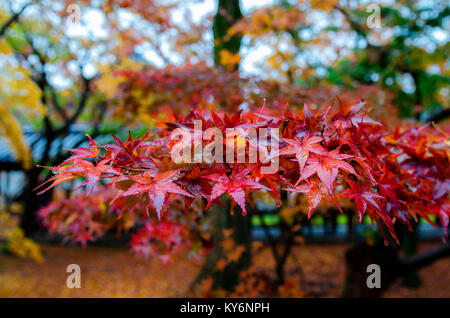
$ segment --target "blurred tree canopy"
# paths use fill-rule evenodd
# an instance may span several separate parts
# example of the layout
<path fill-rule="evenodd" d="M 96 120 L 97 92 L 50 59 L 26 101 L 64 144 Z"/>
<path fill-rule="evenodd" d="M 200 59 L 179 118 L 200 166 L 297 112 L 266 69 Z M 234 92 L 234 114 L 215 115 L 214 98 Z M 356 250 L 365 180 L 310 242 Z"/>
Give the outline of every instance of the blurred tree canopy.
<path fill-rule="evenodd" d="M 163 123 L 195 108 L 235 112 L 239 109 L 262 110 L 266 107 L 282 112 L 303 108 L 306 103 L 313 109 L 332 101 L 337 93 L 344 101 L 367 100 L 375 118 L 390 128 L 402 117 L 424 121 L 443 122 L 449 115 L 449 49 L 450 9 L 447 2 L 436 0 L 323 0 L 274 0 L 270 1 L 230 0 L 4 0 L 0 5 L 0 135 L 14 150 L 15 162 L 0 162 L 1 171 L 20 170 L 25 176 L 21 194 L 13 200 L 22 203 L 20 224 L 27 237 L 40 230 L 35 211 L 55 198 L 52 189 L 39 198 L 32 190 L 48 178 L 48 171 L 40 166 L 56 166 L 68 157 L 67 148 L 79 148 L 86 140 L 82 138 L 66 142 L 74 134 L 88 134 L 97 140 L 111 133 L 123 138 L 131 130 L 135 136 L 160 129 Z M 218 247 L 206 262 L 199 279 L 215 275 L 214 285 L 231 289 L 238 283 L 240 270 L 251 265 L 250 220 L 239 214 L 216 213 L 216 236 L 203 240 Z M 285 191 L 275 212 L 280 220 L 285 242 L 271 244 L 279 284 L 284 284 L 285 266 L 297 231 L 283 214 L 303 204 L 289 201 Z M 10 215 L 11 207 L 5 207 L 0 226 L 7 247 L 20 255 L 41 259 L 37 247 L 27 240 Z M 235 265 L 230 267 L 224 263 L 224 249 L 234 252 Z M 25 130 L 37 136 L 33 142 L 26 142 Z M 102 200 L 102 208 L 95 212 L 101 215 L 107 209 Z M 69 218 L 73 223 L 72 210 L 68 210 Z M 61 211 L 56 203 L 53 208 Z M 75 209 L 81 206 L 75 201 Z"/>
<path fill-rule="evenodd" d="M 449 5 L 437 0 L 400 1 L 276 0 L 267 2 L 220 0 L 159 1 L 153 0 L 30 0 L 6 1 L 0 3 L 0 54 L 2 87 L 0 91 L 0 133 L 15 149 L 17 159 L 26 175 L 25 188 L 20 198 L 25 204 L 22 226 L 28 235 L 38 229 L 34 213 L 41 203 L 32 191 L 47 174 L 38 165 L 55 165 L 67 157 L 63 140 L 74 130 L 87 132 L 94 138 L 108 133 L 125 134 L 129 129 L 139 133 L 157 125 L 173 112 L 186 112 L 192 107 L 216 109 L 253 108 L 261 106 L 266 98 L 268 105 L 282 109 L 302 107 L 304 103 L 324 103 L 335 94 L 354 100 L 365 96 L 375 113 L 386 114 L 384 121 L 396 121 L 395 111 L 401 116 L 428 121 L 439 121 L 449 116 L 449 67 L 448 55 Z M 32 155 L 22 133 L 24 126 L 36 133 L 44 144 L 43 151 L 38 157 Z M 379 25 L 367 23 L 373 18 Z M 50 200 L 52 193 L 48 192 L 46 200 Z M 81 146 L 81 141 L 71 147 Z"/>

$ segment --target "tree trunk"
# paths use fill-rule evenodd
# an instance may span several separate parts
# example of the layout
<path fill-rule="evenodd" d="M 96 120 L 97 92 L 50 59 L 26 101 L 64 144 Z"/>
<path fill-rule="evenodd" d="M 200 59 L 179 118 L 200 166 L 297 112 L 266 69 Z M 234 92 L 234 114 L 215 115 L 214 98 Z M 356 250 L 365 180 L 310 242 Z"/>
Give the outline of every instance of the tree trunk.
<path fill-rule="evenodd" d="M 403 252 L 405 258 L 410 258 L 416 255 L 418 251 L 418 232 L 417 234 L 418 227 L 418 223 L 411 218 L 410 222 L 413 230 L 413 232 L 409 231 L 409 229 L 399 222 L 396 231 L 398 234 L 400 242 L 400 248 Z M 418 273 L 414 271 L 407 273 L 403 276 L 403 284 L 408 287 L 412 288 L 416 288 L 422 285 L 421 279 Z"/>
<path fill-rule="evenodd" d="M 346 280 L 344 284 L 343 295 L 345 297 L 359 298 L 380 297 L 390 286 L 397 278 L 408 276 L 422 268 L 427 266 L 440 259 L 450 256 L 450 243 L 445 244 L 415 256 L 404 259 L 399 259 L 397 248 L 377 244 L 373 246 L 369 246 L 366 242 L 360 242 L 348 250 L 345 255 L 346 269 Z M 381 284 L 380 288 L 369 288 L 367 285 L 367 279 L 370 274 L 366 271 L 369 264 L 375 264 L 381 267 Z"/>
<path fill-rule="evenodd" d="M 249 267 L 251 263 L 251 242 L 250 219 L 250 215 L 243 216 L 240 210 L 237 207 L 232 215 L 229 210 L 229 200 L 227 200 L 227 209 L 216 206 L 211 208 L 209 213 L 212 221 L 211 223 L 214 237 L 214 248 L 208 254 L 201 270 L 194 282 L 194 285 L 208 277 L 213 277 L 213 289 L 222 288 L 231 292 L 239 281 L 239 272 Z M 226 256 L 222 244 L 224 239 L 223 230 L 232 230 L 232 236 L 235 246 L 243 245 L 245 250 L 237 262 L 231 262 L 222 270 L 218 270 L 216 266 L 217 262 Z"/>
<path fill-rule="evenodd" d="M 345 256 L 346 270 L 346 280 L 344 284 L 343 297 L 360 298 L 369 298 L 380 297 L 390 284 L 395 280 L 398 260 L 398 255 L 396 250 L 391 247 L 381 246 L 380 245 L 370 246 L 363 242 L 354 246 L 347 251 Z M 369 288 L 367 285 L 367 279 L 370 274 L 366 270 L 371 263 L 380 266 L 381 272 L 381 288 Z"/>
<path fill-rule="evenodd" d="M 53 191 L 51 190 L 37 197 L 36 191 L 32 190 L 39 185 L 39 174 L 42 168 L 33 167 L 28 171 L 24 171 L 25 177 L 25 184 L 23 193 L 24 209 L 20 222 L 20 226 L 24 231 L 26 236 L 30 237 L 33 233 L 34 234 L 40 230 L 40 224 L 38 220 L 36 211 L 42 206 L 49 202 L 50 202 Z"/>
<path fill-rule="evenodd" d="M 200 273 L 194 282 L 194 285 L 207 277 L 213 277 L 213 288 L 222 288 L 226 290 L 232 290 L 238 282 L 239 272 L 244 269 L 248 268 L 251 262 L 251 244 L 250 215 L 243 216 L 240 209 L 236 208 L 233 214 L 230 214 L 229 209 L 225 210 L 218 208 L 210 211 L 211 222 L 213 226 L 215 247 L 208 254 L 202 269 Z M 213 24 L 214 40 L 214 60 L 217 67 L 223 67 L 220 60 L 220 51 L 226 50 L 233 54 L 238 53 L 240 48 L 241 40 L 241 36 L 237 36 L 227 37 L 228 30 L 242 17 L 239 0 L 218 0 L 218 10 L 215 16 Z M 245 251 L 241 256 L 238 261 L 227 265 L 223 270 L 218 271 L 216 267 L 217 261 L 224 259 L 224 252 L 222 247 L 223 233 L 223 229 L 233 229 L 234 246 L 241 245 L 245 246 Z M 228 199 L 226 204 L 229 205 Z"/>
<path fill-rule="evenodd" d="M 218 0 L 218 9 L 213 21 L 214 45 L 214 61 L 216 66 L 222 66 L 220 58 L 220 51 L 226 50 L 233 54 L 239 53 L 242 38 L 240 35 L 226 36 L 229 30 L 238 20 L 242 18 L 242 15 L 240 7 L 239 0 Z M 239 69 L 237 64 L 235 70 Z"/>

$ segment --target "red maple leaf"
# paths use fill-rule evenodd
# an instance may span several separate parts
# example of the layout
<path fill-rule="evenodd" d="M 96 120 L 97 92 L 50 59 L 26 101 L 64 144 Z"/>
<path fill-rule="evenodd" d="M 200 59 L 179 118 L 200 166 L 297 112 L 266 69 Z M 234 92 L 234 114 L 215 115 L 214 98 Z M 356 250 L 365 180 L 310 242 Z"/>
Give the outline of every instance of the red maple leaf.
<path fill-rule="evenodd" d="M 303 180 L 308 178 L 317 173 L 318 176 L 323 183 L 329 191 L 330 194 L 333 190 L 334 182 L 337 176 L 339 168 L 357 176 L 357 174 L 352 166 L 343 159 L 348 159 L 353 157 L 352 155 L 342 154 L 339 153 L 339 149 L 334 150 L 329 152 L 322 155 L 318 155 L 310 157 L 307 161 L 307 165 L 301 174 L 299 179 L 296 184 L 297 185 Z"/>
<path fill-rule="evenodd" d="M 208 209 L 212 202 L 223 194 L 228 193 L 237 204 L 241 207 L 243 215 L 246 215 L 245 200 L 246 194 L 245 189 L 256 189 L 254 190 L 262 189 L 270 191 L 270 189 L 262 185 L 255 180 L 246 176 L 255 168 L 252 165 L 239 171 L 235 168 L 230 178 L 226 174 L 222 173 L 222 174 L 217 173 L 204 176 L 203 177 L 211 180 L 216 182 L 213 187 L 208 203 L 207 208 Z"/>
<path fill-rule="evenodd" d="M 447 236 L 448 236 L 448 232 L 450 213 L 450 204 L 445 204 L 440 208 L 439 215 L 440 219 L 443 226 L 444 231 L 446 235 Z"/>
<path fill-rule="evenodd" d="M 338 97 L 336 97 L 338 101 L 340 112 L 334 116 L 333 124 L 337 127 L 342 128 L 347 128 L 353 126 L 358 128 L 360 124 L 375 125 L 382 126 L 382 124 L 372 119 L 364 113 L 359 112 L 366 103 L 362 100 L 355 104 L 349 104 L 345 105 Z"/>
<path fill-rule="evenodd" d="M 370 206 L 380 212 L 381 212 L 381 208 L 379 204 L 376 199 L 384 199 L 381 195 L 369 190 L 369 184 L 365 184 L 361 186 L 360 181 L 354 182 L 350 180 L 347 180 L 349 187 L 337 196 L 342 197 L 346 197 L 354 200 L 357 208 L 359 217 L 359 221 L 362 222 L 363 217 L 366 212 L 368 207 Z"/>
<path fill-rule="evenodd" d="M 284 148 L 279 151 L 279 155 L 290 155 L 295 154 L 297 160 L 300 168 L 300 173 L 302 173 L 304 168 L 310 152 L 312 152 L 321 155 L 326 153 L 326 150 L 319 144 L 322 138 L 317 136 L 311 136 L 308 132 L 303 138 L 301 142 L 297 137 L 294 139 L 283 138 L 284 141 L 288 143 L 288 146 Z"/>
<path fill-rule="evenodd" d="M 142 147 L 148 146 L 149 142 L 142 142 L 147 138 L 147 134 L 140 138 L 136 136 L 137 137 L 131 138 L 131 132 L 129 132 L 127 139 L 123 142 L 118 138 L 114 134 L 113 136 L 115 144 L 107 144 L 101 147 L 107 150 L 107 155 L 113 160 L 117 160 L 122 165 L 126 165 L 132 162 L 136 162 L 138 158 L 137 158 L 135 150 L 137 147 L 144 146 Z"/>
<path fill-rule="evenodd" d="M 183 177 L 179 179 L 180 184 L 192 194 L 195 196 L 199 196 L 203 198 L 208 199 L 212 190 L 212 186 L 209 181 L 201 177 L 210 174 L 216 170 L 220 173 L 224 171 L 220 166 L 205 170 L 200 168 L 200 165 L 194 165 L 190 170 L 185 173 Z M 195 198 L 196 197 L 185 197 L 185 213 L 187 213 L 188 209 L 191 205 Z M 213 202 L 223 207 L 225 207 L 222 202 L 218 199 L 213 201 Z"/>
<path fill-rule="evenodd" d="M 290 183 L 288 180 L 281 175 L 277 173 L 275 174 L 265 174 L 261 173 L 261 169 L 254 169 L 256 170 L 252 171 L 253 175 L 256 176 L 257 180 L 262 183 L 268 186 L 271 190 L 270 195 L 275 199 L 277 206 L 281 206 L 282 203 L 279 194 L 279 186 L 284 185 L 289 185 Z"/>
<path fill-rule="evenodd" d="M 161 212 L 167 193 L 171 193 L 183 195 L 189 197 L 193 197 L 193 195 L 182 189 L 182 188 L 172 181 L 175 175 L 179 173 L 179 170 L 172 170 L 164 172 L 159 172 L 153 177 L 147 172 L 140 175 L 133 176 L 129 176 L 129 179 L 134 181 L 135 183 L 131 185 L 128 189 L 123 192 L 118 194 L 112 201 L 113 202 L 120 197 L 143 194 L 147 194 L 152 203 L 157 213 L 158 219 L 161 217 Z"/>
<path fill-rule="evenodd" d="M 286 188 L 285 190 L 292 192 L 303 193 L 307 195 L 308 203 L 308 218 L 311 218 L 312 213 L 317 207 L 320 203 L 323 198 L 327 196 L 326 190 L 324 186 L 319 186 L 318 179 L 316 182 L 312 181 L 305 184 L 300 185 L 293 188 Z"/>
<path fill-rule="evenodd" d="M 95 157 L 99 155 L 100 151 L 97 144 L 96 143 L 90 136 L 86 134 L 89 140 L 89 148 L 79 147 L 81 148 L 72 149 L 67 149 L 74 154 L 60 164 L 59 166 L 61 166 L 67 163 L 72 161 Z"/>
<path fill-rule="evenodd" d="M 95 184 L 104 176 L 108 175 L 109 176 L 118 175 L 121 173 L 109 165 L 110 159 L 105 159 L 96 164 L 86 160 L 76 160 L 72 163 L 73 164 L 55 167 L 45 167 L 57 174 L 42 184 L 34 189 L 35 190 L 50 182 L 54 182 L 50 186 L 37 193 L 41 194 L 57 185 L 66 181 L 74 179 L 78 177 L 84 177 L 86 178 L 80 186 L 76 189 L 74 191 L 86 185 L 87 185 L 87 193 L 91 192 Z"/>

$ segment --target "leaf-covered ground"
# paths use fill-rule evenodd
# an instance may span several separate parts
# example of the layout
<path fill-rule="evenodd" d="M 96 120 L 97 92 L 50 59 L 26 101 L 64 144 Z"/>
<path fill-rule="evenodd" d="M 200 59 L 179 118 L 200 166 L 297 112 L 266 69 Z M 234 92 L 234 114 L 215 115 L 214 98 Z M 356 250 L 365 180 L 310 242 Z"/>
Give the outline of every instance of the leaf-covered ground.
<path fill-rule="evenodd" d="M 133 256 L 127 248 L 97 247 L 84 248 L 61 246 L 42 246 L 47 258 L 44 264 L 21 260 L 11 256 L 0 255 L 0 297 L 161 297 L 184 296 L 189 284 L 201 266 L 201 260 L 178 260 L 165 266 L 158 260 L 146 260 Z M 344 277 L 343 256 L 347 245 L 307 245 L 295 248 L 295 257 L 297 262 L 302 264 L 305 280 L 303 287 L 308 295 L 338 297 Z M 450 297 L 450 276 L 447 271 L 450 266 L 450 258 L 443 259 L 420 271 L 424 286 L 416 289 L 410 289 L 403 287 L 400 281 L 396 282 L 387 293 L 386 297 Z M 73 263 L 80 264 L 82 272 L 82 289 L 70 289 L 66 287 L 66 266 Z M 266 249 L 255 256 L 256 268 L 272 268 L 270 251 Z M 426 250 L 436 245 L 436 243 L 423 243 L 420 250 Z M 296 270 L 295 261 L 291 259 L 288 265 L 288 271 Z"/>

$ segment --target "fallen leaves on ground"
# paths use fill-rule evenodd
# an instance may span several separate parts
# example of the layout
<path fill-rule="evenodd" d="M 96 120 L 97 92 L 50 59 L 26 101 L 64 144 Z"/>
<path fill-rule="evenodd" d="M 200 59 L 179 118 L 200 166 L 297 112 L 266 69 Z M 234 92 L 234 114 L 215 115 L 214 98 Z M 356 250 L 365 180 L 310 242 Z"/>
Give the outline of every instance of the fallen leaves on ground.
<path fill-rule="evenodd" d="M 42 249 L 46 255 L 44 264 L 19 259 L 12 256 L 0 255 L 0 297 L 165 297 L 179 297 L 188 296 L 187 292 L 190 283 L 201 268 L 202 260 L 179 258 L 173 263 L 164 265 L 157 259 L 146 260 L 132 255 L 126 248 L 108 247 L 72 247 L 43 245 Z M 348 244 L 336 244 L 332 245 L 307 245 L 295 247 L 294 252 L 295 259 L 289 258 L 286 271 L 292 275 L 304 276 L 302 289 L 307 296 L 320 297 L 339 297 L 345 275 L 344 256 Z M 437 261 L 419 272 L 424 285 L 416 289 L 410 289 L 402 286 L 400 279 L 386 293 L 385 297 L 450 297 L 450 277 L 447 273 L 450 263 L 450 258 Z M 70 264 L 80 264 L 82 276 L 81 289 L 70 289 L 66 287 L 67 272 L 66 267 Z M 266 248 L 254 256 L 255 266 L 258 270 L 271 270 L 274 264 L 269 249 Z M 422 243 L 420 247 L 422 251 L 435 247 L 438 243 Z M 302 275 L 296 263 L 301 264 Z"/>

